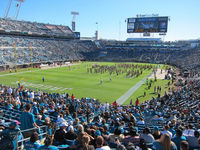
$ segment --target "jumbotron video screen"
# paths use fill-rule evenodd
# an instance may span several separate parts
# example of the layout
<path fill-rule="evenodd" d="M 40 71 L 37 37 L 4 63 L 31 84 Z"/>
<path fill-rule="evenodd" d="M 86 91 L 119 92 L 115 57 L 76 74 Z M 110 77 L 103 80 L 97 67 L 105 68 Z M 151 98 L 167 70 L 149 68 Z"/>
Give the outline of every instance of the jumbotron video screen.
<path fill-rule="evenodd" d="M 143 33 L 147 32 L 154 33 L 164 32 L 165 33 L 167 32 L 168 22 L 168 17 L 145 17 L 141 18 L 128 18 L 127 25 L 127 33 Z"/>

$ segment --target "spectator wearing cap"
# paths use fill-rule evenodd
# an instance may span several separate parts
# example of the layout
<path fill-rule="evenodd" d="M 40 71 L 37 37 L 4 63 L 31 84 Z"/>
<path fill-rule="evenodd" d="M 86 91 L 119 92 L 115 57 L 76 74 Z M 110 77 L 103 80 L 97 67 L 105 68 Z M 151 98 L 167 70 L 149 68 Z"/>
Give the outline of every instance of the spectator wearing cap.
<path fill-rule="evenodd" d="M 60 129 L 56 130 L 54 137 L 55 142 L 58 142 L 60 144 L 66 144 L 66 137 L 67 131 L 66 130 L 68 126 L 69 125 L 65 122 L 64 122 L 60 124 Z"/>
<path fill-rule="evenodd" d="M 110 150 L 110 147 L 108 146 L 104 146 L 104 138 L 102 136 L 98 136 L 96 140 L 96 148 L 97 146 L 96 150 Z"/>
<path fill-rule="evenodd" d="M 17 128 L 18 124 L 16 121 L 14 121 L 9 124 L 9 128 L 4 130 L 1 134 L 0 149 L 14 149 L 18 148 L 15 146 L 17 146 L 16 139 L 17 141 L 17 136 L 21 136 L 20 135 L 19 131 L 21 131 Z"/>
<path fill-rule="evenodd" d="M 21 102 L 19 98 L 19 97 L 18 95 L 15 99 L 14 105 L 15 107 L 14 108 L 19 110 L 20 108 Z"/>
<path fill-rule="evenodd" d="M 146 128 L 142 131 L 144 132 L 140 135 L 140 139 L 144 139 L 146 143 L 153 143 L 155 140 L 152 134 L 151 133 L 149 128 Z"/>
<path fill-rule="evenodd" d="M 154 126 L 153 133 L 154 134 L 152 134 L 155 140 L 160 139 L 161 135 L 161 131 L 160 133 L 159 128 L 158 126 Z"/>
<path fill-rule="evenodd" d="M 22 130 L 30 129 L 36 127 L 36 128 L 40 128 L 36 123 L 34 115 L 30 112 L 31 110 L 31 105 L 29 104 L 28 103 L 25 107 L 25 111 L 23 112 L 22 113 L 20 117 L 21 129 Z M 24 137 L 27 138 L 25 137 L 30 137 L 32 134 L 32 130 L 28 131 L 27 131 L 23 133 Z"/>
<path fill-rule="evenodd" d="M 56 122 L 58 126 L 64 122 L 65 122 L 67 121 L 63 118 L 63 114 L 59 114 L 61 115 L 58 117 Z"/>
<path fill-rule="evenodd" d="M 34 115 L 38 115 L 39 113 L 39 111 L 37 107 L 37 103 L 35 102 L 34 102 L 33 101 L 32 112 Z"/>
<path fill-rule="evenodd" d="M 178 150 L 180 150 L 180 144 L 182 141 L 186 141 L 186 137 L 181 135 L 183 134 L 181 133 L 183 133 L 181 129 L 177 129 L 176 132 L 176 137 L 172 138 L 172 140 L 175 144 L 176 145 Z"/>
<path fill-rule="evenodd" d="M 24 149 L 28 149 L 26 150 L 31 149 L 37 149 L 35 150 L 40 149 L 38 148 L 42 145 L 39 143 L 39 137 L 37 132 L 33 132 L 33 134 L 31 136 L 30 141 L 26 142 L 24 145 Z"/>
<path fill-rule="evenodd" d="M 38 126 L 42 126 L 43 124 L 42 119 L 41 121 L 42 117 L 41 115 L 37 115 L 37 118 L 36 123 Z"/>

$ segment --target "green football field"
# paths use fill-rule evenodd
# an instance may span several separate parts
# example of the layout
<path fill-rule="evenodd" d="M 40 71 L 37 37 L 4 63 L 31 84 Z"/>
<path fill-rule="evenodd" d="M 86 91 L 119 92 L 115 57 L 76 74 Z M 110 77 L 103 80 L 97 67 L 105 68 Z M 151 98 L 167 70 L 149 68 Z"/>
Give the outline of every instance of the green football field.
<path fill-rule="evenodd" d="M 70 66 L 47 69 L 34 69 L 32 72 L 31 69 L 20 70 L 16 73 L 2 72 L 0 74 L 0 83 L 9 86 L 17 86 L 18 80 L 25 87 L 30 88 L 36 90 L 40 89 L 40 90 L 48 92 L 54 92 L 74 94 L 76 98 L 89 97 L 93 98 L 98 99 L 102 102 L 107 102 L 111 103 L 116 100 L 129 90 L 129 89 L 135 85 L 141 80 L 149 75 L 152 71 L 152 69 L 143 70 L 143 74 L 138 77 L 132 77 L 128 78 L 126 73 L 118 74 L 114 73 L 110 76 L 110 72 L 96 73 L 92 72 L 92 73 L 88 72 L 89 67 L 90 69 L 94 64 L 98 64 L 100 66 L 114 66 L 120 63 L 96 62 L 82 62 Z M 127 100 L 124 104 L 129 104 L 130 99 L 133 99 L 133 103 L 139 96 L 140 102 L 151 99 L 152 97 L 156 97 L 156 94 L 153 94 L 154 89 L 152 88 L 148 91 L 146 84 L 144 84 L 136 90 Z M 164 89 L 166 89 L 167 80 L 159 80 L 158 78 L 157 82 L 153 82 L 152 87 L 157 86 L 162 86 L 162 90 L 161 94 L 164 94 Z M 152 67 L 156 67 L 156 64 L 150 64 L 138 63 L 138 65 L 152 65 Z M 143 97 L 144 91 L 145 91 L 147 96 Z M 45 78 L 45 82 L 42 81 L 43 76 Z M 131 64 L 130 62 L 125 64 Z M 135 69 L 136 71 L 139 69 Z M 136 63 L 133 64 L 136 65 Z"/>

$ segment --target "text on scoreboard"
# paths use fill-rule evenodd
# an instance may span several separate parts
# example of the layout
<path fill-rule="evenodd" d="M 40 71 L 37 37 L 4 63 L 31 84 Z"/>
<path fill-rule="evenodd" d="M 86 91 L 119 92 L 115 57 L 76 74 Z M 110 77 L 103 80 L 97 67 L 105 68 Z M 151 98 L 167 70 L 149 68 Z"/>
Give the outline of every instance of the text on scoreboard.
<path fill-rule="evenodd" d="M 168 17 L 145 17 L 143 18 L 128 18 L 127 23 L 127 33 L 143 33 L 148 32 L 152 33 L 159 32 L 167 32 L 168 22 Z"/>

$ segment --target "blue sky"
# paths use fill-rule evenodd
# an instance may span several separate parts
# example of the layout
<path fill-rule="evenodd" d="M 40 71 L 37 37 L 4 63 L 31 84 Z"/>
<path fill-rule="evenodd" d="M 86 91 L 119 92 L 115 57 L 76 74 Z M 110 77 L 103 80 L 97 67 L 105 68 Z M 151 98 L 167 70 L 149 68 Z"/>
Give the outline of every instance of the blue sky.
<path fill-rule="evenodd" d="M 81 32 L 81 36 L 94 36 L 94 33 L 97 28 L 95 23 L 98 22 L 98 26 L 101 38 L 108 39 L 117 39 L 124 40 L 128 37 L 136 37 L 141 35 L 139 34 L 126 34 L 127 26 L 124 20 L 129 17 L 134 17 L 138 14 L 158 14 L 161 16 L 170 16 L 171 21 L 169 23 L 168 32 L 164 40 L 170 40 L 191 39 L 200 38 L 200 0 L 26 0 L 22 5 L 18 18 L 19 20 L 23 20 L 41 22 L 46 23 L 59 24 L 71 26 L 72 17 L 70 13 L 72 11 L 77 11 L 81 14 L 76 18 L 76 29 Z M 9 0 L 0 0 L 0 17 L 4 17 L 5 11 L 7 7 Z M 16 7 L 15 6 L 16 2 L 13 0 L 13 4 L 9 14 L 12 18 L 14 16 Z"/>

